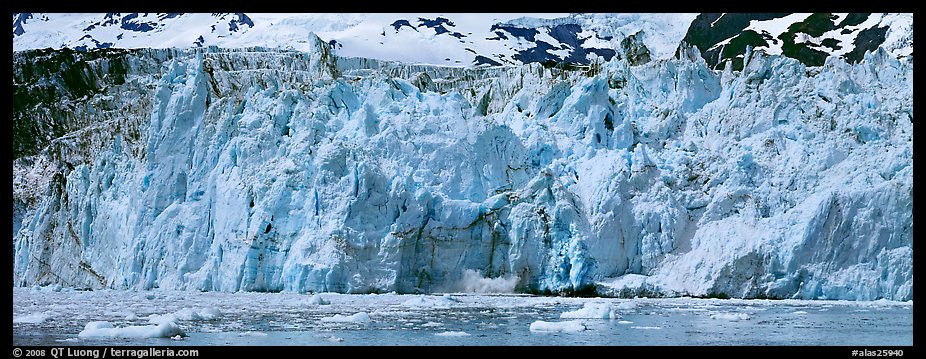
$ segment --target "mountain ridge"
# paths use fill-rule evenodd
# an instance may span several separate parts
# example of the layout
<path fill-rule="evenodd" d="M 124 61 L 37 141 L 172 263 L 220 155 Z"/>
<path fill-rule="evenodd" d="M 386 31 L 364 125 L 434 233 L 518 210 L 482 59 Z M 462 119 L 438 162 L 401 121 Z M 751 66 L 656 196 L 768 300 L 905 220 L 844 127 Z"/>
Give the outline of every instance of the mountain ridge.
<path fill-rule="evenodd" d="M 108 48 L 182 48 L 216 46 L 229 48 L 259 46 L 307 51 L 307 32 L 313 32 L 330 44 L 338 55 L 448 66 L 487 66 L 553 62 L 587 64 L 596 56 L 609 61 L 624 39 L 635 34 L 655 58 L 670 58 L 682 41 L 698 47 L 713 68 L 720 69 L 726 60 L 731 60 L 735 69 L 740 69 L 747 46 L 798 59 L 809 66 L 819 66 L 828 55 L 846 56 L 850 62 L 857 62 L 865 52 L 884 45 L 894 56 L 912 56 L 912 14 L 849 13 L 839 14 L 550 14 L 352 14 L 138 13 L 64 14 L 14 13 L 12 19 L 14 51 L 41 48 L 70 48 L 80 50 Z"/>

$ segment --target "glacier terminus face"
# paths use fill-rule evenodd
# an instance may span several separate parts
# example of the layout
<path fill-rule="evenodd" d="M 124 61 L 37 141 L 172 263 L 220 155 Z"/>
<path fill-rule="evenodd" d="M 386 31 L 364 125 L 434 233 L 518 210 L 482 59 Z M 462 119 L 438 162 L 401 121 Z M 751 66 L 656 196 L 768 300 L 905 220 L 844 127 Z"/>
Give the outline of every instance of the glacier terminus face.
<path fill-rule="evenodd" d="M 593 293 L 604 296 L 708 296 L 747 298 L 912 300 L 913 62 L 878 49 L 852 65 L 835 56 L 815 68 L 786 57 L 747 50 L 742 70 L 712 70 L 694 47 L 681 46 L 674 57 L 651 59 L 639 55 L 647 48 L 631 41 L 610 60 L 570 69 L 539 64 L 469 68 L 412 65 L 332 54 L 329 44 L 310 34 L 308 51 L 255 48 L 142 49 L 89 52 L 34 50 L 14 53 L 14 84 L 19 116 L 62 134 L 51 138 L 37 137 L 14 156 L 14 286 L 57 284 L 80 288 L 371 293 L 426 293 L 462 291 L 472 287 L 472 271 L 526 293 Z M 44 93 L 64 94 L 43 101 Z"/>

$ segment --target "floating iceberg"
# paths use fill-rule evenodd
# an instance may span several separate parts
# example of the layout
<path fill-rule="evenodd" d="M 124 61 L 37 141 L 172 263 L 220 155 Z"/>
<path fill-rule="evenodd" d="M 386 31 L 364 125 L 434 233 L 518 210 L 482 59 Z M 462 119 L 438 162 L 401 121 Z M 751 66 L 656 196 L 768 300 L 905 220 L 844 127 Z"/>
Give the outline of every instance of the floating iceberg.
<path fill-rule="evenodd" d="M 743 320 L 749 320 L 751 317 L 746 313 L 716 313 L 711 315 L 711 319 L 716 319 L 728 321 L 735 322 Z"/>
<path fill-rule="evenodd" d="M 165 322 L 156 325 L 140 326 L 114 327 L 111 322 L 101 321 L 94 321 L 87 324 L 84 329 L 78 334 L 78 338 L 108 337 L 111 338 L 169 338 L 179 336 L 183 337 L 187 335 L 173 322 Z"/>
<path fill-rule="evenodd" d="M 332 323 L 368 323 L 372 321 L 368 313 L 364 312 L 359 312 L 359 313 L 348 315 L 335 314 L 334 316 L 330 317 L 325 317 L 321 318 L 321 322 Z"/>
<path fill-rule="evenodd" d="M 573 311 L 565 312 L 560 315 L 560 318 L 569 319 L 619 319 L 620 317 L 615 307 L 614 307 L 609 303 L 600 303 L 590 302 L 584 304 L 583 307 Z"/>
<path fill-rule="evenodd" d="M 531 332 L 579 332 L 584 331 L 588 328 L 580 321 L 549 322 L 538 320 L 532 323 L 531 323 L 529 328 Z"/>

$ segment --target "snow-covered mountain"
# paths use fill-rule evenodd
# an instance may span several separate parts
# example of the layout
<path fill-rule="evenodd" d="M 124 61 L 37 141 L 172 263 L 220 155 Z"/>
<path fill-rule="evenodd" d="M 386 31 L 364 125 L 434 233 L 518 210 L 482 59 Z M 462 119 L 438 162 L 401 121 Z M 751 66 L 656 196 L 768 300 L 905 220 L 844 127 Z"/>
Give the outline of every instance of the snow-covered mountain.
<path fill-rule="evenodd" d="M 615 14 L 381 14 L 153 13 L 59 14 L 13 13 L 14 51 L 44 48 L 98 49 L 103 48 L 183 48 L 213 46 L 228 48 L 259 46 L 306 51 L 308 46 L 307 32 L 313 32 L 331 45 L 336 54 L 413 63 L 457 66 L 538 63 L 548 61 L 587 64 L 591 54 L 610 61 L 618 40 L 641 31 L 639 37 L 655 59 L 672 57 L 681 39 L 699 48 L 710 65 L 720 69 L 728 58 L 740 70 L 747 46 L 798 59 L 809 66 L 821 66 L 828 55 L 843 56 L 850 62 L 858 62 L 865 53 L 881 46 L 897 57 L 912 55 L 912 14 L 856 13 L 813 13 Z"/>
<path fill-rule="evenodd" d="M 615 41 L 642 30 L 641 37 L 655 57 L 671 57 L 696 14 L 341 14 L 220 14 L 146 13 L 56 14 L 20 13 L 13 15 L 13 33 L 14 51 L 47 48 L 95 49 L 102 48 L 183 48 L 217 46 L 227 48 L 258 46 L 305 51 L 309 49 L 308 33 L 313 32 L 330 44 L 337 55 L 371 58 L 404 62 L 453 66 L 516 64 L 548 61 L 588 63 L 590 53 L 608 60 L 614 55 Z"/>
<path fill-rule="evenodd" d="M 569 68 L 542 65 L 455 67 L 417 65 L 336 54 L 351 48 L 350 41 L 308 36 L 300 51 L 260 47 L 225 49 L 214 47 L 171 49 L 32 50 L 13 53 L 14 284 L 23 285 L 57 283 L 74 287 L 246 291 L 432 292 L 457 290 L 468 269 L 490 278 L 510 278 L 523 293 L 594 291 L 602 295 L 686 295 L 822 299 L 912 299 L 912 84 L 913 56 L 896 56 L 883 46 L 853 62 L 833 56 L 817 67 L 759 49 L 745 53 L 742 70 L 715 70 L 693 46 L 674 44 L 636 22 L 635 28 L 609 40 L 616 55 L 604 64 Z M 451 35 L 463 23 L 399 26 L 394 31 Z M 328 21 L 331 31 L 360 31 L 364 23 Z M 512 26 L 558 26 L 557 20 L 519 19 Z M 40 14 L 21 22 L 25 37 Z M 680 42 L 688 28 L 673 35 Z"/>

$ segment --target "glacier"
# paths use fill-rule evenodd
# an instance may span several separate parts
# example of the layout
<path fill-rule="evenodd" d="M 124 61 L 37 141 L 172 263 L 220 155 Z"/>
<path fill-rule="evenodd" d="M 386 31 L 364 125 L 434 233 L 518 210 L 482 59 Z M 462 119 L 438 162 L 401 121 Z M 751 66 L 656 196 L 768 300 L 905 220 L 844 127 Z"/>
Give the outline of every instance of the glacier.
<path fill-rule="evenodd" d="M 308 51 L 249 48 L 151 49 L 113 50 L 95 58 L 88 53 L 35 50 L 14 53 L 14 87 L 30 96 L 50 87 L 68 95 L 17 108 L 21 117 L 67 133 L 55 138 L 36 138 L 35 150 L 13 158 L 14 286 L 57 284 L 80 288 L 371 293 L 426 293 L 454 291 L 469 270 L 488 278 L 516 278 L 515 291 L 531 293 L 593 293 L 604 296 L 717 296 L 722 297 L 871 300 L 912 300 L 912 100 L 913 62 L 878 49 L 854 65 L 833 56 L 822 67 L 806 67 L 795 59 L 748 50 L 743 71 L 712 71 L 694 47 L 680 46 L 675 56 L 632 64 L 621 56 L 572 71 L 538 64 L 481 68 L 454 68 L 335 56 L 327 43 L 310 34 Z M 83 65 L 78 75 L 91 90 L 80 91 L 53 71 Z"/>

